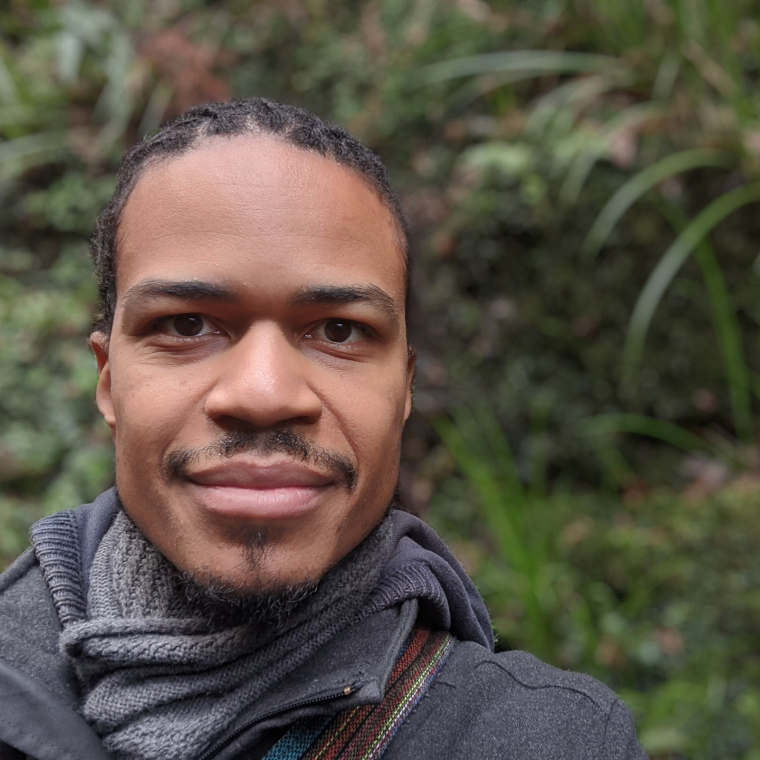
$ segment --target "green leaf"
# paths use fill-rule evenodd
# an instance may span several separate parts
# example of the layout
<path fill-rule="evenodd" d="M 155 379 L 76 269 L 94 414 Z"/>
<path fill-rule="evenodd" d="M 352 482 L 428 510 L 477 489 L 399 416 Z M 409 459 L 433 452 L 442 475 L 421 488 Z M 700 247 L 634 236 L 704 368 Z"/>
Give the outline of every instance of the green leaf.
<path fill-rule="evenodd" d="M 731 156 L 725 152 L 708 149 L 693 149 L 670 155 L 638 172 L 618 189 L 605 205 L 590 229 L 581 247 L 581 254 L 584 259 L 591 261 L 596 257 L 612 231 L 615 225 L 630 207 L 652 188 L 671 177 L 691 169 L 712 166 L 731 166 Z"/>
<path fill-rule="evenodd" d="M 622 387 L 631 391 L 635 373 L 640 364 L 647 332 L 662 297 L 679 270 L 700 242 L 727 216 L 743 206 L 760 201 L 760 181 L 727 192 L 711 203 L 682 231 L 663 255 L 648 279 L 638 298 L 629 323 L 622 358 Z"/>
<path fill-rule="evenodd" d="M 635 128 L 639 125 L 662 115 L 663 107 L 658 104 L 648 102 L 634 105 L 626 109 L 606 123 L 599 134 L 589 139 L 572 164 L 560 190 L 560 198 L 563 203 L 571 205 L 577 201 L 585 182 L 595 163 L 602 157 L 616 137 L 625 132 Z"/>
<path fill-rule="evenodd" d="M 662 441 L 686 452 L 705 451 L 713 453 L 713 448 L 708 442 L 696 435 L 678 426 L 666 421 L 644 415 L 619 413 L 594 416 L 583 420 L 580 424 L 580 431 L 587 435 L 606 435 L 618 433 L 628 433 L 641 435 Z"/>
<path fill-rule="evenodd" d="M 84 44 L 81 37 L 68 31 L 62 31 L 58 36 L 56 41 L 57 45 L 58 59 L 58 77 L 64 85 L 71 85 L 76 81 L 84 53 Z"/>
<path fill-rule="evenodd" d="M 554 119 L 561 114 L 563 120 L 575 120 L 579 111 L 596 98 L 615 88 L 632 83 L 633 76 L 628 72 L 616 76 L 608 74 L 593 74 L 576 78 L 555 87 L 537 100 L 526 122 L 524 130 L 526 134 L 540 137 Z"/>
<path fill-rule="evenodd" d="M 754 425 L 751 404 L 751 381 L 743 346 L 741 332 L 736 313 L 732 306 L 730 295 L 713 247 L 707 237 L 695 247 L 695 257 L 701 269 L 716 331 L 726 379 L 728 385 L 736 432 L 739 439 L 748 444 L 752 442 L 754 434 Z M 678 232 L 686 227 L 688 220 L 682 212 L 672 204 L 666 204 L 661 208 Z"/>
<path fill-rule="evenodd" d="M 16 85 L 10 70 L 4 59 L 4 51 L 0 48 L 0 103 L 12 105 L 16 105 L 18 101 L 18 95 Z"/>
<path fill-rule="evenodd" d="M 419 70 L 414 77 L 415 84 L 423 85 L 476 75 L 502 73 L 523 74 L 529 76 L 535 76 L 552 73 L 610 72 L 624 67 L 620 60 L 609 56 L 572 52 L 565 52 L 524 50 L 485 54 L 450 60 L 427 66 Z"/>
<path fill-rule="evenodd" d="M 37 163 L 48 161 L 58 154 L 66 151 L 66 133 L 62 131 L 39 133 L 17 138 L 0 144 L 0 182 L 6 181 L 16 174 Z"/>

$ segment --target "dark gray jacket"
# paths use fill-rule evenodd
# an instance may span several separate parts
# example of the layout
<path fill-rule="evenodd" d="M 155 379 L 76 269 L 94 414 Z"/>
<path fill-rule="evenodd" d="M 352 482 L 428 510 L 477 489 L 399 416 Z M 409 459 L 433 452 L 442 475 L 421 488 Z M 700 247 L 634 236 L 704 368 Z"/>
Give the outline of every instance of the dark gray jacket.
<path fill-rule="evenodd" d="M 385 760 L 465 758 L 624 760 L 644 760 L 627 707 L 606 687 L 587 676 L 557 670 L 522 652 L 494 654 L 479 642 L 460 640 L 423 700 L 402 725 L 384 756 Z M 30 549 L 0 579 L 0 760 L 31 758 L 38 760 L 106 760 L 107 756 L 97 736 L 76 711 L 79 695 L 71 666 L 58 649 L 59 621 L 37 560 Z M 416 621 L 438 624 L 449 615 L 449 628 L 465 639 L 473 624 L 472 612 L 461 611 L 454 592 L 448 611 L 437 609 L 426 600 L 413 599 L 377 613 L 350 627 L 243 714 L 224 740 L 199 754 L 198 760 L 258 758 L 294 720 L 308 715 L 327 714 L 381 700 L 392 669 Z M 95 540 L 83 541 L 85 555 L 107 526 L 100 509 L 82 528 Z M 458 613 L 471 615 L 469 622 L 457 621 Z M 454 561 L 446 552 L 446 563 Z"/>

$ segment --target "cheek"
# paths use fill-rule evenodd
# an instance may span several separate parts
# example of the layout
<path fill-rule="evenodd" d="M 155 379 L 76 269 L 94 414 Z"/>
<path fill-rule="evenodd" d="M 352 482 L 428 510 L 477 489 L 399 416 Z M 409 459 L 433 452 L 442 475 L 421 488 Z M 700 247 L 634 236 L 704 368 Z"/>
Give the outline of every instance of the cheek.
<path fill-rule="evenodd" d="M 171 368 L 137 360 L 130 365 L 125 363 L 114 367 L 112 372 L 114 393 L 124 399 L 126 404 L 134 400 L 141 404 L 159 408 L 167 404 L 175 404 L 190 403 L 193 397 L 206 382 L 206 372 L 200 371 L 198 367 L 179 366 Z"/>
<path fill-rule="evenodd" d="M 193 418 L 192 411 L 198 403 L 186 377 L 166 378 L 157 378 L 155 372 L 142 370 L 139 365 L 113 374 L 112 393 L 115 417 L 115 438 L 118 448 L 118 453 L 127 459 L 148 463 L 160 452 L 171 446 L 178 433 Z"/>
<path fill-rule="evenodd" d="M 389 392 L 388 386 L 365 384 L 361 393 L 351 394 L 349 407 L 349 396 L 345 395 L 338 399 L 337 414 L 342 420 L 343 430 L 359 461 L 360 470 L 365 470 L 367 475 L 376 477 L 389 469 L 394 469 L 393 477 L 398 464 L 401 436 L 403 428 L 406 394 L 400 387 Z"/>

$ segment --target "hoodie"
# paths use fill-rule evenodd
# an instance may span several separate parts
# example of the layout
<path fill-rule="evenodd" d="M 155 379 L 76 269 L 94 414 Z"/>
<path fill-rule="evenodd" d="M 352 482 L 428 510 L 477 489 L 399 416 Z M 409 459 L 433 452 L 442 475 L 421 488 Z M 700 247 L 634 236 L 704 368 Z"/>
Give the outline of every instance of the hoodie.
<path fill-rule="evenodd" d="M 494 653 L 489 616 L 474 585 L 437 534 L 414 516 L 396 510 L 391 516 L 393 548 L 361 618 L 325 644 L 315 654 L 242 711 L 222 737 L 211 746 L 198 748 L 198 760 L 231 760 L 260 757 L 293 723 L 307 717 L 328 716 L 360 705 L 377 703 L 384 697 L 392 671 L 415 625 L 451 632 L 459 642 L 423 699 L 399 728 L 384 756 L 388 760 L 411 758 L 586 758 L 640 760 L 646 757 L 638 743 L 629 712 L 610 690 L 590 677 L 556 670 L 523 652 Z M 67 613 L 51 592 L 50 578 L 62 569 L 56 564 L 65 559 L 67 577 L 79 578 L 64 602 L 86 604 L 89 574 L 97 549 L 120 507 L 112 489 L 87 506 L 37 523 L 32 534 L 53 530 L 53 540 L 25 552 L 0 579 L 0 760 L 29 757 L 38 760 L 104 760 L 109 757 L 95 732 L 79 713 L 82 698 L 71 661 L 60 649 L 61 617 Z M 54 546 L 57 539 L 63 551 L 45 555 L 44 546 Z"/>

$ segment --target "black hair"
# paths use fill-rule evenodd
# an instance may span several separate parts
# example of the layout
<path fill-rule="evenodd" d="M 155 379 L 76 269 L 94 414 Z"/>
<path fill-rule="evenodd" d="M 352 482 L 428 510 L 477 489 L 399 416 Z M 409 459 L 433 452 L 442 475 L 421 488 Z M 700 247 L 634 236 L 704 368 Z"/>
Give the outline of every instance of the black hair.
<path fill-rule="evenodd" d="M 115 191 L 109 203 L 98 218 L 91 242 L 91 251 L 98 283 L 99 303 L 93 328 L 110 334 L 113 322 L 116 300 L 117 239 L 121 216 L 126 203 L 139 178 L 146 169 L 165 159 L 181 155 L 202 144 L 204 140 L 217 136 L 226 137 L 249 134 L 275 136 L 289 144 L 307 151 L 312 151 L 354 171 L 372 187 L 390 211 L 396 225 L 405 267 L 405 296 L 408 301 L 410 274 L 408 229 L 399 198 L 389 183 L 386 170 L 378 156 L 343 129 L 303 109 L 261 98 L 249 98 L 196 106 L 162 127 L 156 134 L 144 138 L 126 153 L 119 167 Z"/>

